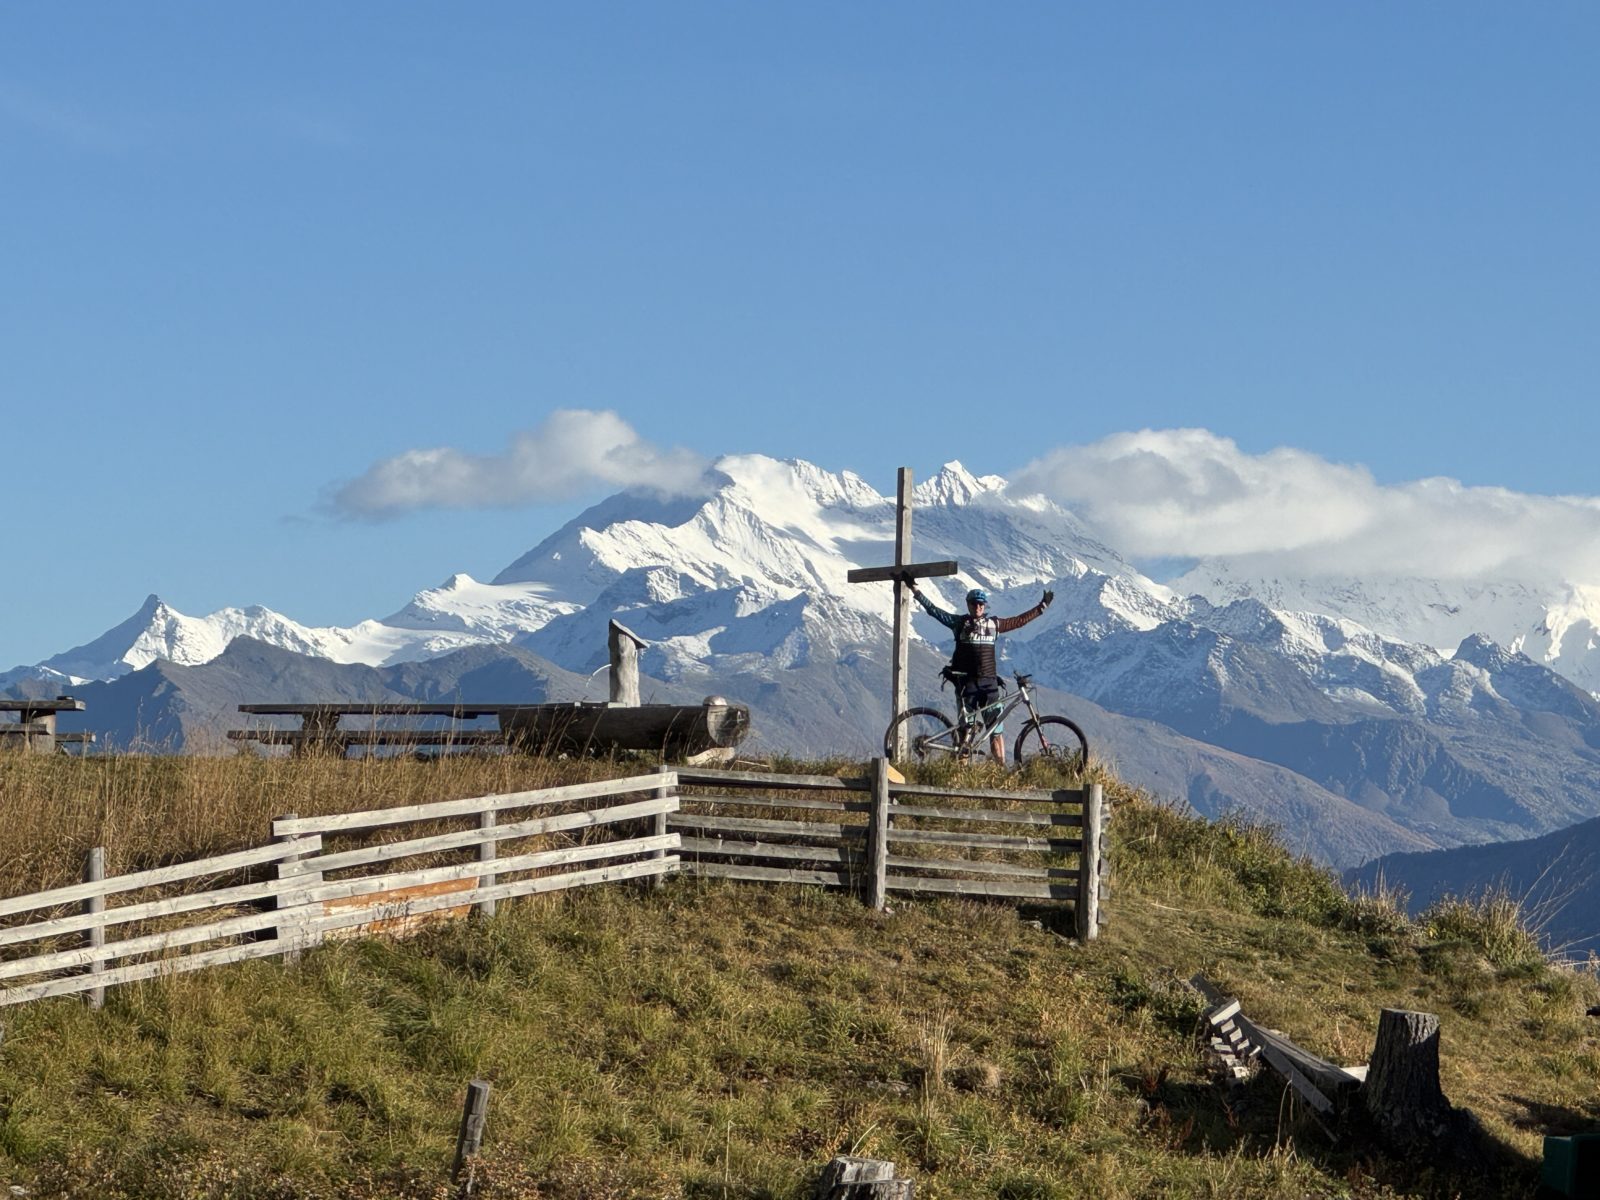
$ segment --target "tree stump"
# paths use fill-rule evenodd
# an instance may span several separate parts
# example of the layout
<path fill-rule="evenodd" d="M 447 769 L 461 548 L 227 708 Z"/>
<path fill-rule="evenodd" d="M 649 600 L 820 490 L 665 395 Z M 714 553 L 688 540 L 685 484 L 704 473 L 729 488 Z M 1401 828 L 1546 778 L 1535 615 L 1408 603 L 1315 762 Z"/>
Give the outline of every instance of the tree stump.
<path fill-rule="evenodd" d="M 914 1200 L 914 1182 L 909 1179 L 894 1179 L 895 1167 L 894 1162 L 849 1156 L 837 1156 L 823 1170 L 814 1193 L 815 1200 Z"/>
<path fill-rule="evenodd" d="M 1362 1095 L 1367 1112 L 1381 1134 L 1397 1149 L 1476 1159 L 1480 1154 L 1474 1135 L 1475 1123 L 1469 1114 L 1453 1107 L 1443 1093 L 1439 1077 L 1439 1018 L 1432 1014 L 1385 1009 L 1381 1012 L 1376 1041 Z"/>

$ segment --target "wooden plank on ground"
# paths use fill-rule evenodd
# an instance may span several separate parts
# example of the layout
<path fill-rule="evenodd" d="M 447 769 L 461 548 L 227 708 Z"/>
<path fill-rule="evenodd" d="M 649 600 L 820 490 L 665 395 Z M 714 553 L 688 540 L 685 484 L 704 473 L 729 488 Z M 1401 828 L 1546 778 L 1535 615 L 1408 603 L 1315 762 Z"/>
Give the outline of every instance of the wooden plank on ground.
<path fill-rule="evenodd" d="M 302 703 L 280 704 L 239 704 L 238 711 L 245 714 L 294 716 L 317 715 L 346 716 L 440 716 L 466 719 L 497 715 L 504 708 L 517 706 L 495 704 L 489 705 L 472 705 L 452 703 L 396 702 L 379 703 Z"/>
<path fill-rule="evenodd" d="M 336 938 L 350 938 L 375 934 L 402 936 L 413 933 L 429 925 L 468 918 L 474 907 L 470 900 L 457 905 L 414 915 L 408 910 L 412 902 L 436 896 L 475 892 L 479 886 L 479 876 L 472 876 L 350 897 L 333 898 L 322 902 L 324 913 L 333 914 L 354 908 L 387 910 L 399 906 L 403 911 L 398 915 L 379 916 L 368 922 L 331 931 L 326 936 Z"/>
<path fill-rule="evenodd" d="M 266 745 L 326 745 L 330 747 L 380 746 L 387 745 L 499 745 L 505 742 L 505 735 L 498 730 L 489 729 L 455 730 L 417 730 L 399 729 L 315 731 L 260 729 L 256 730 L 228 730 L 225 737 L 235 741 L 253 741 Z"/>

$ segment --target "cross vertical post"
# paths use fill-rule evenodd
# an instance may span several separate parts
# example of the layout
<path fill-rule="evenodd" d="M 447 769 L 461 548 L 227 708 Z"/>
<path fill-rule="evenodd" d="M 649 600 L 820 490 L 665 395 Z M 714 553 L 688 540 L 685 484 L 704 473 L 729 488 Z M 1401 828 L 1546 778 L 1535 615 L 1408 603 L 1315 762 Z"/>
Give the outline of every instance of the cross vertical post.
<path fill-rule="evenodd" d="M 897 577 L 894 582 L 893 656 L 891 669 L 892 717 L 909 708 L 908 693 L 909 645 L 912 614 L 913 595 L 904 577 Z M 898 473 L 896 519 L 895 566 L 905 568 L 911 565 L 912 505 L 912 469 L 900 466 Z M 892 759 L 902 762 L 906 756 L 906 731 L 904 725 L 895 725 L 893 743 L 888 749 Z"/>
<path fill-rule="evenodd" d="M 909 582 L 913 578 L 952 575 L 959 569 L 954 561 L 911 563 L 911 524 L 913 500 L 912 470 L 902 466 L 898 472 L 894 562 L 891 566 L 852 569 L 847 574 L 847 581 L 853 583 L 892 582 L 894 586 L 893 637 L 891 660 L 891 721 L 908 708 L 909 678 L 909 650 L 913 597 Z M 907 752 L 905 731 L 895 724 L 888 751 L 892 759 L 903 760 Z"/>

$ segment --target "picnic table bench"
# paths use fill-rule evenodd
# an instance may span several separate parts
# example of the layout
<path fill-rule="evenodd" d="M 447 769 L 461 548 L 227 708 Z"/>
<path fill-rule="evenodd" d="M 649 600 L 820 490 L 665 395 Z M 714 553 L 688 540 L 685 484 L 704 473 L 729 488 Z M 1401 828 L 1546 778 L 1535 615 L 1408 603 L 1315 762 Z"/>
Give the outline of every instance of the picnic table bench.
<path fill-rule="evenodd" d="M 60 712 L 78 712 L 86 710 L 86 702 L 65 695 L 52 699 L 0 700 L 0 713 L 17 713 L 17 720 L 0 722 L 0 750 L 22 750 L 45 753 L 51 753 L 70 744 L 83 745 L 93 744 L 96 736 L 92 733 L 58 733 L 57 717 Z"/>
<path fill-rule="evenodd" d="M 470 705 L 455 703 L 366 703 L 239 704 L 239 711 L 250 715 L 301 717 L 300 729 L 262 728 L 228 731 L 226 736 L 233 741 L 251 741 L 266 745 L 288 745 L 297 754 L 347 751 L 352 746 L 492 745 L 505 744 L 501 729 L 462 729 L 458 723 L 498 715 L 503 705 Z M 378 726 L 378 718 L 417 717 L 448 718 L 451 724 L 427 727 Z M 370 720 L 367 728 L 340 727 L 343 717 L 364 717 Z"/>

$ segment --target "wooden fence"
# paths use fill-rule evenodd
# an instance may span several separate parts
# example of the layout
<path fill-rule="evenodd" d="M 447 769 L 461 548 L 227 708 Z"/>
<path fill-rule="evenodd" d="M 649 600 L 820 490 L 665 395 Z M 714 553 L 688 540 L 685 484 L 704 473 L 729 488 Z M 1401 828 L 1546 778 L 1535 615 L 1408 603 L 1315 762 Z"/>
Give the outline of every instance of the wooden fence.
<path fill-rule="evenodd" d="M 85 991 L 96 1004 L 106 986 L 274 955 L 295 956 L 326 938 L 378 931 L 403 932 L 427 921 L 492 910 L 500 899 L 620 880 L 664 875 L 676 869 L 678 837 L 660 826 L 677 805 L 675 774 L 666 772 L 625 779 L 380 810 L 274 820 L 271 845 L 167 867 L 99 879 L 103 853 L 91 852 L 85 882 L 0 902 L 0 1006 Z M 635 828 L 644 819 L 653 822 L 652 833 L 615 837 L 619 824 Z M 574 805 L 638 795 L 646 797 L 612 805 L 559 811 Z M 555 834 L 574 844 L 528 846 Z M 46 916 L 6 926 L 4 920 L 33 912 Z M 175 887 L 197 883 L 203 887 L 173 894 Z"/>
<path fill-rule="evenodd" d="M 82 992 L 98 1007 L 105 987 L 255 958 L 298 955 L 326 939 L 375 932 L 399 933 L 476 910 L 488 916 L 501 899 L 629 879 L 654 879 L 677 872 L 734 880 L 795 882 L 853 889 L 880 910 L 890 892 L 1072 901 L 1079 940 L 1093 939 L 1100 925 L 1103 802 L 1100 787 L 1042 792 L 948 789 L 906 784 L 880 758 L 863 778 L 681 769 L 585 784 L 368 811 L 275 819 L 270 845 L 105 879 L 103 850 L 91 851 L 83 883 L 0 901 L 0 1006 Z"/>
<path fill-rule="evenodd" d="M 931 787 L 900 782 L 886 760 L 876 759 L 867 776 L 855 778 L 692 769 L 679 769 L 681 809 L 667 819 L 667 827 L 681 833 L 682 871 L 717 878 L 797 882 L 859 890 L 871 906 L 882 909 L 890 892 L 1072 901 L 1075 907 L 1077 936 L 1084 942 L 1098 935 L 1103 884 L 1103 795 L 1099 785 L 1056 791 L 1005 791 Z"/>

